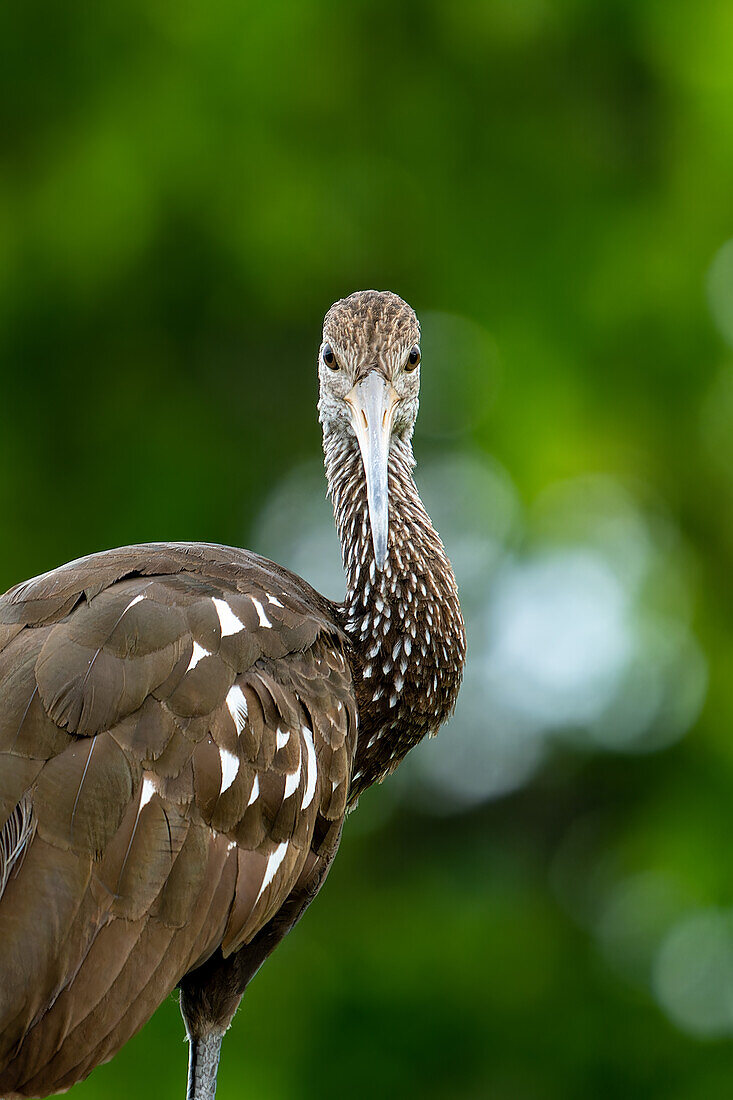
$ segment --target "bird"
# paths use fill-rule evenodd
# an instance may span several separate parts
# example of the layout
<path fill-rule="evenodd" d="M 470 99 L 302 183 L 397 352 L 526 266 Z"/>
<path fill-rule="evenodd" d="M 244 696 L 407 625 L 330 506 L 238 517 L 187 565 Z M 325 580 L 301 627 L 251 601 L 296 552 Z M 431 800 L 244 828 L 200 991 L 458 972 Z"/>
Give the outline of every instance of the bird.
<path fill-rule="evenodd" d="M 111 1058 L 176 988 L 188 1042 L 187 1100 L 213 1100 L 222 1042 L 250 980 L 319 892 L 336 853 L 346 815 L 371 785 L 384 779 L 426 735 L 433 735 L 455 709 L 467 648 L 455 575 L 415 486 L 412 438 L 420 399 L 420 325 L 413 309 L 393 292 L 368 290 L 339 299 L 326 313 L 318 356 L 319 410 L 326 475 L 347 578 L 345 600 L 335 604 L 290 571 L 250 551 L 208 543 L 154 543 L 93 553 L 9 589 L 0 606 L 0 1097 L 42 1097 L 65 1090 Z"/>

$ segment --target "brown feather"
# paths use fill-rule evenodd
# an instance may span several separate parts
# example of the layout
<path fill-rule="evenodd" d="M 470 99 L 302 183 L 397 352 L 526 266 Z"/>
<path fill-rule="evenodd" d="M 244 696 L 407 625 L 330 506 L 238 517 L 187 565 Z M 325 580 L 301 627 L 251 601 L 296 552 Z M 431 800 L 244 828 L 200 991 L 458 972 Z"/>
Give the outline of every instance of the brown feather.
<path fill-rule="evenodd" d="M 120 828 L 107 848 L 97 871 L 98 878 L 114 898 L 113 913 L 129 920 L 136 920 L 150 907 L 162 889 L 186 837 L 188 822 L 177 808 L 165 804 L 156 792 L 145 804 L 145 784 L 140 787 L 139 801 L 130 804 Z"/>
<path fill-rule="evenodd" d="M 46 764 L 39 778 L 34 795 L 34 809 L 38 822 L 39 835 L 60 848 L 72 848 L 77 851 L 101 854 L 116 831 L 132 796 L 134 783 L 140 770 L 136 768 L 134 775 L 127 757 L 111 735 L 107 733 L 75 741 Z"/>

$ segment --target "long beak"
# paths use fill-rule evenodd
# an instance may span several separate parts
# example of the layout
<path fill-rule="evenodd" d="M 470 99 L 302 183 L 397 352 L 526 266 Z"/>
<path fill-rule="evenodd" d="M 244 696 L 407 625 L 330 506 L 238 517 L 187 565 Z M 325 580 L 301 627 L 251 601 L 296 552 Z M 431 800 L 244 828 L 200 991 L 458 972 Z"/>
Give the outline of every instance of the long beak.
<path fill-rule="evenodd" d="M 380 570 L 384 568 L 387 556 L 389 508 L 388 466 L 391 431 L 398 396 L 391 384 L 378 371 L 373 370 L 348 393 L 346 401 L 350 408 L 351 420 L 360 448 L 366 477 L 368 506 L 376 565 Z"/>

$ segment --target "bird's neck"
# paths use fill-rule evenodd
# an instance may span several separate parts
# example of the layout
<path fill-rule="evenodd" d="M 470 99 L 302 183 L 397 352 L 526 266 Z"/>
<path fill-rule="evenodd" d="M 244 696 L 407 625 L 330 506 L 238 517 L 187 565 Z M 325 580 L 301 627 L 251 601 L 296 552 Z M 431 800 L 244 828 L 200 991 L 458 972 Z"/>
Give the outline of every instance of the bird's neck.
<path fill-rule="evenodd" d="M 324 437 L 325 464 L 347 579 L 347 596 L 340 610 L 342 623 L 353 644 L 359 721 L 358 745 L 352 780 L 352 798 L 393 770 L 409 750 L 427 734 L 434 733 L 453 710 L 461 679 L 465 652 L 465 636 L 454 575 L 441 542 L 418 495 L 412 471 L 415 464 L 410 441 L 393 440 L 389 463 L 389 529 L 388 556 L 383 571 L 377 568 L 373 552 L 364 469 L 356 439 L 335 434 Z"/>

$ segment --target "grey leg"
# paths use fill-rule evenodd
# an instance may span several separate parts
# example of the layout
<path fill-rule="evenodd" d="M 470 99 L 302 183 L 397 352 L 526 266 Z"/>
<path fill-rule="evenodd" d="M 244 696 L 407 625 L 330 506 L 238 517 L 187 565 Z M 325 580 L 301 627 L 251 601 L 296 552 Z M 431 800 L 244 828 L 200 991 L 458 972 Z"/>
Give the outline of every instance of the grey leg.
<path fill-rule="evenodd" d="M 203 1037 L 189 1037 L 189 1052 L 187 1100 L 214 1100 L 216 1089 L 216 1079 L 222 1041 L 224 1031 L 213 1031 Z"/>

